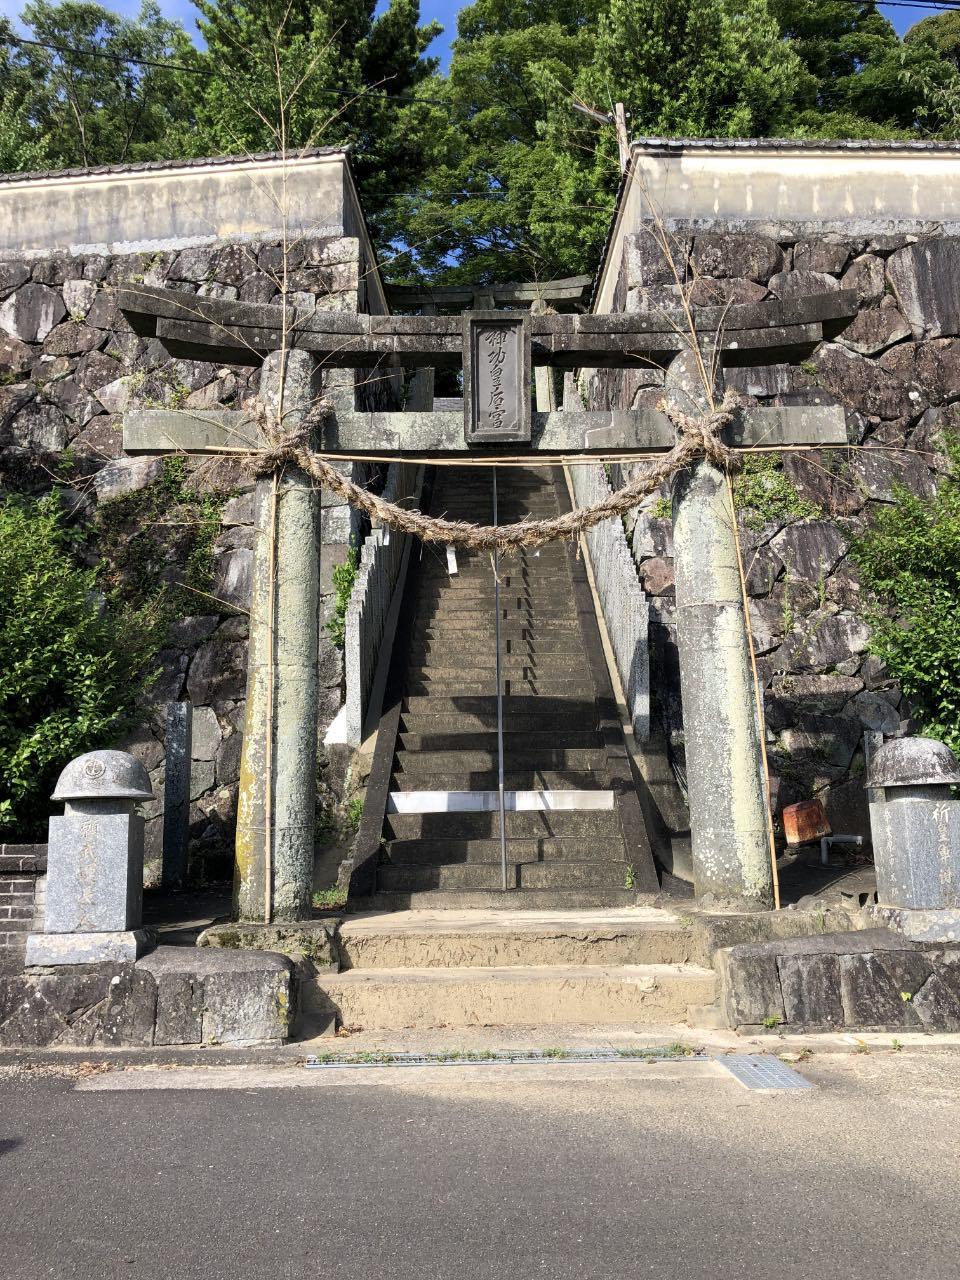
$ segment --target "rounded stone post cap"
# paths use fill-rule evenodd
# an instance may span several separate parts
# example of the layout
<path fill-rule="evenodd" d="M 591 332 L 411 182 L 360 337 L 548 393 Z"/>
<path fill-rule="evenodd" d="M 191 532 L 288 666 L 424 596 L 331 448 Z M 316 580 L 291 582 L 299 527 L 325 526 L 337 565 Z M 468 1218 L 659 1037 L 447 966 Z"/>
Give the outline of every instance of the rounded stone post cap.
<path fill-rule="evenodd" d="M 960 764 L 952 751 L 943 742 L 921 736 L 890 740 L 878 749 L 872 760 L 866 776 L 865 786 L 869 788 L 888 788 L 906 786 L 960 785 Z"/>
<path fill-rule="evenodd" d="M 71 761 L 61 773 L 51 798 L 58 801 L 113 799 L 149 800 L 154 798 L 150 778 L 144 766 L 129 753 L 115 750 L 99 750 L 83 754 Z"/>

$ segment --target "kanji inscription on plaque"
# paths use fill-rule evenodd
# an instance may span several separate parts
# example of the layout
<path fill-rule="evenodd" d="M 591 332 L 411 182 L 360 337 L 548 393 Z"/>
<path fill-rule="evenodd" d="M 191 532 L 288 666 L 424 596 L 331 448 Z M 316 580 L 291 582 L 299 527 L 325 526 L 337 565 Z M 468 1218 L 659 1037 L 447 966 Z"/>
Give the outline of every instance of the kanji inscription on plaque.
<path fill-rule="evenodd" d="M 530 349 L 531 345 L 529 317 L 527 312 L 486 311 L 465 313 L 464 318 L 464 393 L 465 437 L 468 444 L 512 441 L 528 443 L 531 439 Z"/>

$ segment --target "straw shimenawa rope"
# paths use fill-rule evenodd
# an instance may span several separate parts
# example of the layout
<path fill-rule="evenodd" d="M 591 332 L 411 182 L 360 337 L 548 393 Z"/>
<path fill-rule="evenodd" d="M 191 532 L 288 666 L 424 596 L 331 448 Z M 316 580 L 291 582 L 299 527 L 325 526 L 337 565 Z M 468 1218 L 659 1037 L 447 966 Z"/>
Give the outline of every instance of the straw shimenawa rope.
<path fill-rule="evenodd" d="M 478 550 L 506 550 L 539 547 L 560 539 L 573 539 L 607 519 L 624 515 L 686 466 L 704 457 L 726 473 L 731 467 L 731 450 L 720 440 L 720 432 L 730 423 L 740 402 L 736 392 L 728 389 L 719 408 L 697 417 L 682 413 L 664 401 L 659 406 L 677 429 L 678 441 L 669 452 L 652 462 L 640 476 L 590 507 L 575 510 L 547 520 L 526 520 L 506 526 L 479 526 L 463 521 L 449 521 L 395 505 L 366 490 L 339 472 L 333 464 L 308 446 L 313 419 L 305 420 L 294 433 L 283 433 L 267 420 L 265 406 L 249 406 L 257 417 L 267 445 L 249 456 L 255 475 L 270 475 L 289 465 L 297 467 L 350 504 L 385 525 L 418 537 L 422 541 Z"/>

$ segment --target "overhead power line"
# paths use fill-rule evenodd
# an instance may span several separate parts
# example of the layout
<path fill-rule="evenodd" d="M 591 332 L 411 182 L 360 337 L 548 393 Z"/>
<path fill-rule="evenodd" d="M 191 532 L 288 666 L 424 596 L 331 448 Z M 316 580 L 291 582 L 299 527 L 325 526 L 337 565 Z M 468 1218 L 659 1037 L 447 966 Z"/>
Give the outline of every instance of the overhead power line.
<path fill-rule="evenodd" d="M 924 11 L 928 13 L 932 10 L 944 12 L 951 12 L 960 10 L 960 4 L 953 0 L 876 0 L 876 7 L 880 9 L 893 8 Z M 852 3 L 860 3 L 862 0 L 847 0 Z"/>

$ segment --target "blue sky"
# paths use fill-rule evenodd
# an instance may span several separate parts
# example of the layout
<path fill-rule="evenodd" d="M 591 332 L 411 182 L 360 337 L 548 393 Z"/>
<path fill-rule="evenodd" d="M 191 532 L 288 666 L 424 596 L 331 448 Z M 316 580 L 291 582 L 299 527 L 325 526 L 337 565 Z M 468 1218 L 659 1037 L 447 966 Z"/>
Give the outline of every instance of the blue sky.
<path fill-rule="evenodd" d="M 426 20 L 437 19 L 445 26 L 444 34 L 430 51 L 440 57 L 445 67 L 449 57 L 449 43 L 456 35 L 456 14 L 462 6 L 455 0 L 421 0 L 422 19 Z M 902 33 L 934 9 L 908 9 L 893 7 L 886 8 L 880 5 L 898 31 Z M 195 9 L 189 0 L 159 0 L 161 9 L 167 16 L 179 18 L 189 30 L 194 31 Z M 135 13 L 139 7 L 139 0 L 99 0 L 108 8 L 125 13 Z M 23 0 L 0 0 L 0 14 L 15 17 L 23 6 Z"/>

